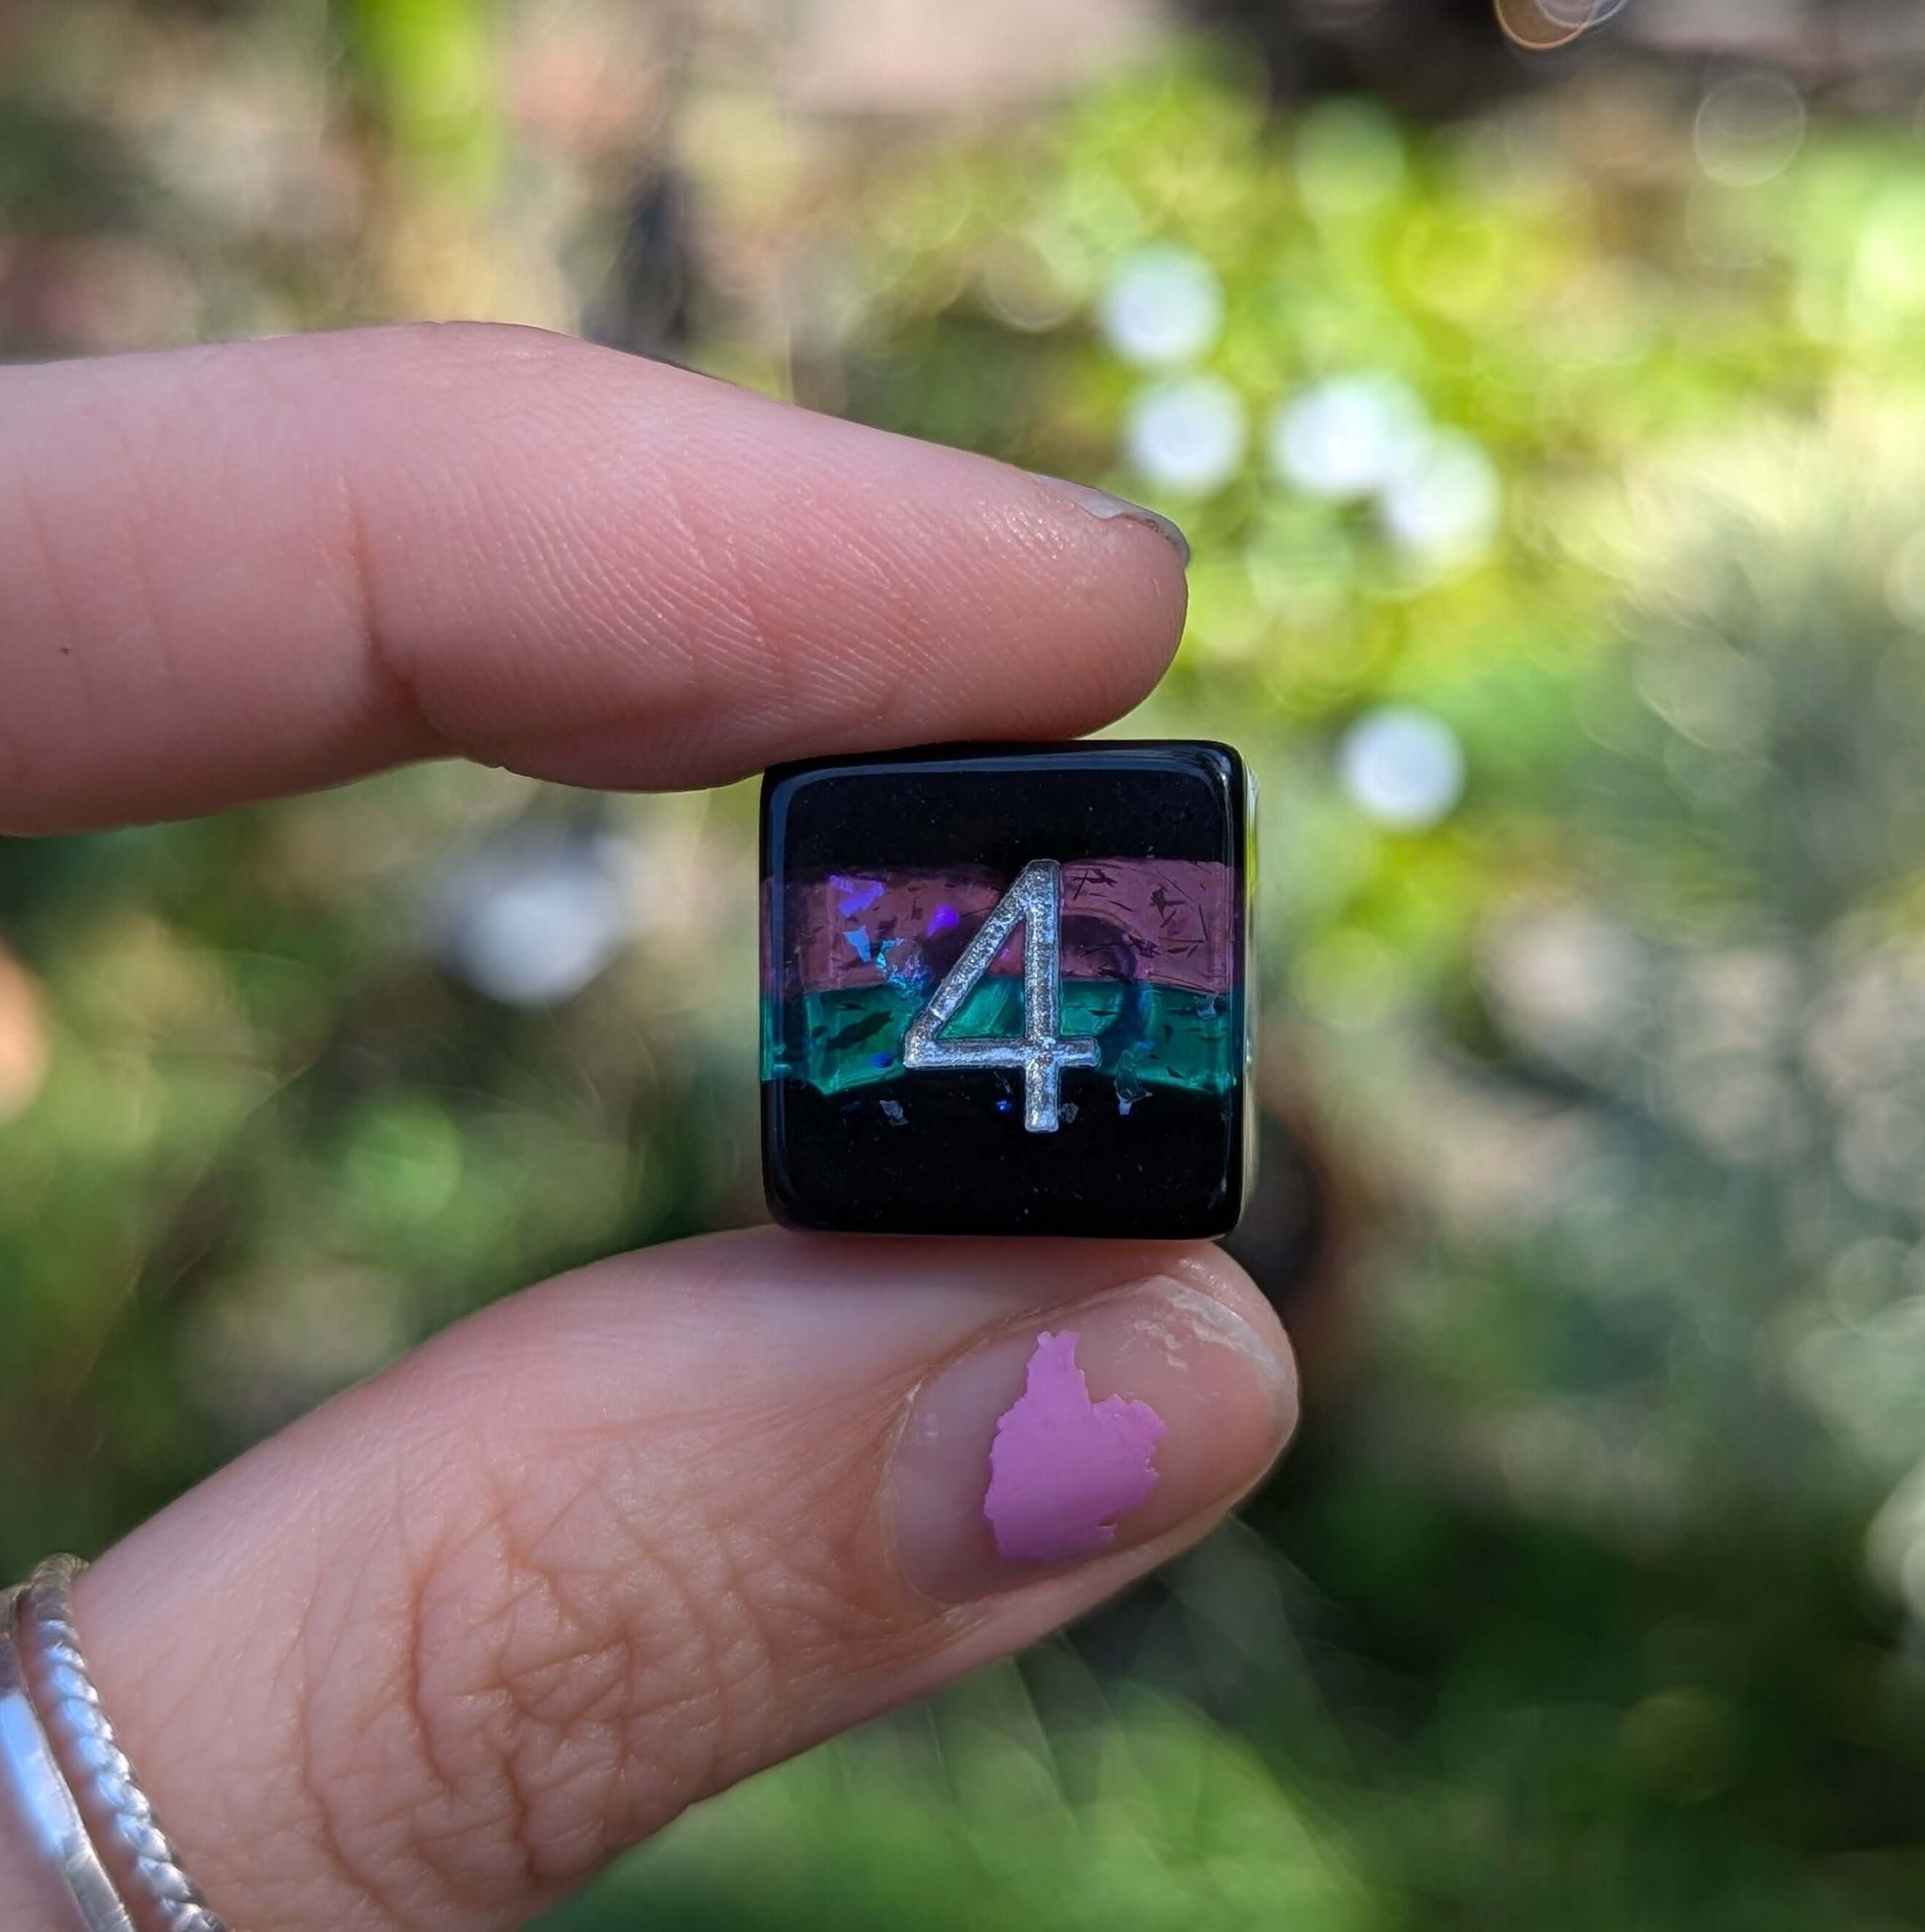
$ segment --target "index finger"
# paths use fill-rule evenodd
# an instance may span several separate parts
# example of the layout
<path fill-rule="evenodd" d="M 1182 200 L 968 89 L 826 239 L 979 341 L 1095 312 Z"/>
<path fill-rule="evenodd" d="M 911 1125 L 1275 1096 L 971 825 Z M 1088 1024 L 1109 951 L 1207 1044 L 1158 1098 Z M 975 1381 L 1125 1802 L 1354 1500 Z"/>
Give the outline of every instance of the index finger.
<path fill-rule="evenodd" d="M 1173 652 L 1185 607 L 1179 537 L 1145 510 L 995 462 L 812 414 L 692 374 L 529 329 L 465 324 L 400 327 L 0 371 L 0 831 L 47 831 L 196 812 L 432 755 L 461 755 L 567 782 L 613 786 L 708 784 L 800 753 L 951 738 L 1068 736 L 1112 718 L 1147 691 Z"/>

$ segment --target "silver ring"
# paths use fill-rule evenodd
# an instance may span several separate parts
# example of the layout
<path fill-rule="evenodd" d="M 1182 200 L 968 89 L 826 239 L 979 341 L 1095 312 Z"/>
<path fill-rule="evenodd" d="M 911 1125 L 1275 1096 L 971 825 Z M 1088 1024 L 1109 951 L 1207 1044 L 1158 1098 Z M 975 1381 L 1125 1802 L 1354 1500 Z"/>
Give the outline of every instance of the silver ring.
<path fill-rule="evenodd" d="M 79 1932 L 135 1932 L 128 1910 L 96 1851 L 28 1690 L 15 1637 L 19 1589 L 0 1595 L 0 1803 L 8 1810 L 36 1864 L 26 1875 L 39 1893 L 32 1902 L 39 1912 L 61 1912 Z"/>
<path fill-rule="evenodd" d="M 70 1585 L 85 1566 L 76 1558 L 61 1555 L 42 1563 L 19 1594 L 15 1616 L 15 1636 L 22 1681 L 40 1721 L 54 1764 L 117 1893 L 122 1918 L 97 1922 L 139 1932 L 228 1932 L 182 1868 L 178 1852 L 159 1825 L 106 1715 L 86 1665 L 72 1611 Z"/>

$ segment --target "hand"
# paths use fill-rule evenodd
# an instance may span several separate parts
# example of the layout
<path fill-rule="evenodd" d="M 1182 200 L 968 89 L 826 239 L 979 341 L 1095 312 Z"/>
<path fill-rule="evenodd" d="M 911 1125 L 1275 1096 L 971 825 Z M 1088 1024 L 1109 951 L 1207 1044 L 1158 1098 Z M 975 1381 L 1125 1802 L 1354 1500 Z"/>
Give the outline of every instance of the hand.
<path fill-rule="evenodd" d="M 213 1907 L 245 1932 L 513 1926 L 696 1798 L 1050 1630 L 1203 1534 L 1278 1453 L 1296 1413 L 1288 1352 L 1271 1312 L 1232 1263 L 1210 1246 L 831 1241 L 757 1230 L 607 1261 L 491 1308 L 254 1450 L 109 1551 L 81 1581 L 76 1610 L 106 1710 Z M 1068 736 L 1116 715 L 1154 683 L 1181 629 L 1182 565 L 1169 543 L 1120 506 L 993 463 L 810 415 L 694 376 L 524 330 L 464 326 L 382 330 L 0 373 L 0 829 L 38 833 L 197 811 L 451 754 L 597 786 L 705 785 L 804 752 L 979 736 Z M 1070 1331 L 1093 1396 L 1121 1393 L 1161 1419 L 1153 1487 L 1093 1555 L 1052 1566 L 998 1556 L 983 1511 L 989 1443 L 1043 1333 Z M 0 1930 L 28 1924 L 17 1851 L 0 1842 Z"/>

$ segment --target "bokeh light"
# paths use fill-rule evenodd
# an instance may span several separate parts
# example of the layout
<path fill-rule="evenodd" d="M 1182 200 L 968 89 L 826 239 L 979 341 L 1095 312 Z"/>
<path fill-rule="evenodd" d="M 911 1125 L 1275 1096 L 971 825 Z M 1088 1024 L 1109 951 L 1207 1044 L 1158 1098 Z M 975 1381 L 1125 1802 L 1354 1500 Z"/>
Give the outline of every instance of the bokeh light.
<path fill-rule="evenodd" d="M 1727 186 L 1754 189 L 1789 165 L 1801 145 L 1805 125 L 1804 104 L 1795 86 L 1783 74 L 1764 71 L 1731 76 L 1715 84 L 1704 96 L 1694 125 L 1694 142 L 1698 161 L 1708 178 Z"/>
<path fill-rule="evenodd" d="M 1465 783 L 1465 756 L 1454 734 L 1440 720 L 1413 707 L 1385 706 L 1367 713 L 1346 731 L 1338 755 L 1344 789 L 1367 816 L 1398 830 L 1420 830 L 1437 823 L 1457 805 Z"/>
<path fill-rule="evenodd" d="M 1269 447 L 1273 467 L 1300 490 L 1340 503 L 1373 496 L 1408 478 L 1421 464 L 1430 426 L 1421 401 L 1402 380 L 1386 374 L 1335 378 L 1309 389 L 1280 407 L 1272 422 Z"/>
<path fill-rule="evenodd" d="M 1223 325 L 1224 300 L 1221 284 L 1209 265 L 1192 253 L 1169 247 L 1139 251 L 1123 263 L 1105 288 L 1100 311 L 1104 337 L 1122 359 L 1147 368 L 1199 360 L 1216 343 Z"/>
<path fill-rule="evenodd" d="M 1218 377 L 1197 374 L 1154 386 L 1137 396 L 1126 417 L 1124 443 L 1130 465 L 1154 487 L 1177 497 L 1203 497 L 1223 488 L 1240 469 L 1248 439 L 1247 414 L 1241 399 L 1232 386 Z"/>

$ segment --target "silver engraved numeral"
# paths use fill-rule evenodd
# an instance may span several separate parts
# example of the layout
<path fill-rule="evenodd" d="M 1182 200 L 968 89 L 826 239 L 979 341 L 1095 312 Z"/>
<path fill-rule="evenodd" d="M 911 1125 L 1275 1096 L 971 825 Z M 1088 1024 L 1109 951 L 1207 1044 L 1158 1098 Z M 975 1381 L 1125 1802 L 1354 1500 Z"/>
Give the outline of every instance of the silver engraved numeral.
<path fill-rule="evenodd" d="M 1027 865 L 906 1031 L 901 1062 L 907 1069 L 1021 1068 L 1025 1085 L 1025 1128 L 1031 1133 L 1054 1133 L 1060 1125 L 1060 1075 L 1063 1068 L 1097 1066 L 1100 1048 L 1095 1037 L 1059 1038 L 1060 866 L 1044 858 Z M 945 1041 L 943 1035 L 1018 925 L 1025 926 L 1024 974 L 1025 1031 L 1021 1040 L 986 1037 Z"/>

